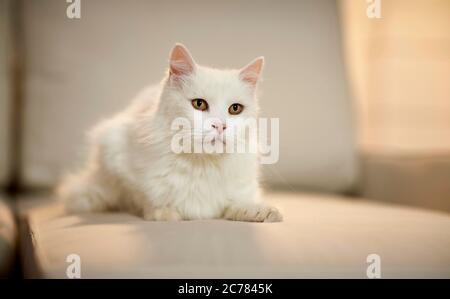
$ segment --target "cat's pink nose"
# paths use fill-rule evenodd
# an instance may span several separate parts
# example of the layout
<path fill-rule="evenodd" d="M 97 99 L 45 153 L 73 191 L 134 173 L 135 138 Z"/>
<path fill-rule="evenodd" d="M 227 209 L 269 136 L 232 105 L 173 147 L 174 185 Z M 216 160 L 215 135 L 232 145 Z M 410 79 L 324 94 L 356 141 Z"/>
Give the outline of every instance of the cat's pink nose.
<path fill-rule="evenodd" d="M 225 129 L 226 129 L 226 125 L 221 123 L 222 122 L 214 122 L 211 126 L 219 132 L 219 134 L 222 134 Z"/>

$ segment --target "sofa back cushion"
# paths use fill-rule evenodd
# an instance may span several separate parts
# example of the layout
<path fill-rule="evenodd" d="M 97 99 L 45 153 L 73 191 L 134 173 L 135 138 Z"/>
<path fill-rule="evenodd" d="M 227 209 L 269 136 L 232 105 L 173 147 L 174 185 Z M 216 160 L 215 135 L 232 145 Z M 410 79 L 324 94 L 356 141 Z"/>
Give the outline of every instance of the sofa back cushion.
<path fill-rule="evenodd" d="M 301 186 L 330 191 L 342 191 L 351 187 L 356 177 L 355 153 L 351 112 L 341 54 L 337 9 L 335 1 L 286 1 L 282 3 L 267 0 L 257 1 L 143 1 L 81 1 L 81 19 L 69 19 L 65 13 L 70 2 L 48 1 L 24 1 L 24 20 L 26 52 L 26 91 L 23 178 L 25 185 L 49 186 L 53 184 L 64 170 L 76 164 L 83 156 L 84 132 L 99 120 L 123 108 L 143 86 L 160 81 L 166 70 L 169 51 L 175 42 L 182 42 L 187 46 L 200 64 L 222 67 L 241 67 L 257 56 L 264 55 L 267 60 L 262 86 L 261 107 L 264 115 L 280 118 L 280 157 L 278 163 L 263 167 L 267 183 L 280 186 Z"/>
<path fill-rule="evenodd" d="M 10 65 L 11 51 L 10 18 L 10 1 L 0 1 L 0 187 L 6 185 L 8 178 L 9 160 L 11 128 L 10 129 L 11 95 L 11 72 Z"/>

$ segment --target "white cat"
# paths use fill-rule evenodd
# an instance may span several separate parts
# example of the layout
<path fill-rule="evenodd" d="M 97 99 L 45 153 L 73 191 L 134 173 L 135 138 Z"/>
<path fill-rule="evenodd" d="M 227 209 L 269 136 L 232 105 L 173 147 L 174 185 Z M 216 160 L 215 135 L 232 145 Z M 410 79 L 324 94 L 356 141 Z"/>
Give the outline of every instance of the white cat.
<path fill-rule="evenodd" d="M 189 138 L 193 136 L 211 137 L 209 143 L 226 143 L 226 134 L 235 134 L 229 127 L 231 123 L 238 127 L 241 120 L 257 116 L 256 86 L 264 63 L 262 56 L 240 70 L 218 70 L 197 65 L 185 47 L 178 43 L 171 51 L 169 72 L 159 86 L 149 88 L 142 92 L 129 108 L 114 117 L 99 124 L 90 133 L 90 154 L 87 165 L 82 171 L 68 176 L 58 188 L 58 196 L 64 200 L 67 211 L 76 212 L 123 210 L 135 213 L 148 220 L 184 220 L 222 218 L 241 221 L 273 222 L 282 220 L 282 216 L 277 209 L 262 203 L 258 179 L 258 157 L 256 153 L 177 153 L 173 151 L 172 142 L 175 134 L 183 134 Z M 172 122 L 179 116 L 194 123 L 194 119 L 214 119 L 206 127 L 173 131 Z"/>

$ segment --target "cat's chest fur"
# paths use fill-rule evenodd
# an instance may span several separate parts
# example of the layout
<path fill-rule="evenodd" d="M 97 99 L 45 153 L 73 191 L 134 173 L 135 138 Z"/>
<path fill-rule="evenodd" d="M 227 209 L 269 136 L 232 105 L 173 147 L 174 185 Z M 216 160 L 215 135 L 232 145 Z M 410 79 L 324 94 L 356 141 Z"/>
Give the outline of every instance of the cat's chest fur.
<path fill-rule="evenodd" d="M 248 189 L 253 187 L 255 178 L 253 171 L 250 169 L 253 157 L 249 156 L 224 155 L 220 156 L 207 156 L 179 155 L 169 154 L 154 162 L 145 175 L 143 183 L 149 198 L 155 206 L 167 206 L 174 207 L 188 218 L 196 219 L 209 218 L 216 218 L 221 216 L 225 206 L 237 198 L 239 193 L 248 191 Z M 247 171 L 242 169 L 247 166 Z"/>

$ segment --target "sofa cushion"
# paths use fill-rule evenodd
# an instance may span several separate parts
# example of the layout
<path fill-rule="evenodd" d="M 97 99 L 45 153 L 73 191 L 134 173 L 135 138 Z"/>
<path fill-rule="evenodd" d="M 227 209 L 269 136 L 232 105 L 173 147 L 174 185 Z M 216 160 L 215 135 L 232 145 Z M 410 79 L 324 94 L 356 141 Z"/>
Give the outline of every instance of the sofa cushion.
<path fill-rule="evenodd" d="M 80 257 L 82 278 L 194 278 L 202 277 L 217 278 L 365 278 L 368 265 L 367 258 L 374 253 L 380 257 L 382 278 L 450 278 L 450 214 L 359 201 L 331 195 L 292 193 L 272 193 L 267 195 L 268 201 L 279 207 L 284 215 L 284 223 L 250 223 L 219 220 L 171 222 L 148 222 L 131 215 L 120 213 L 66 215 L 60 203 L 44 198 L 40 200 L 22 200 L 20 206 L 22 221 L 28 225 L 33 243 L 26 255 L 33 258 L 37 270 L 33 275 L 40 277 L 65 278 L 68 265 L 66 258 L 74 253 Z"/>
<path fill-rule="evenodd" d="M 9 141 L 10 137 L 10 116 L 11 110 L 10 103 L 11 92 L 10 85 L 11 84 L 10 77 L 11 71 L 10 64 L 11 58 L 10 51 L 11 47 L 9 29 L 10 31 L 9 22 L 11 21 L 9 13 L 10 9 L 11 1 L 0 1 L 0 187 L 6 183 L 8 178 L 9 147 L 10 145 Z"/>
<path fill-rule="evenodd" d="M 0 278 L 8 277 L 12 269 L 13 264 L 14 260 L 17 242 L 17 228 L 14 216 L 12 210 L 12 206 L 10 202 L 6 200 L 4 196 L 0 194 Z"/>
<path fill-rule="evenodd" d="M 185 43 L 199 63 L 219 67 L 241 67 L 257 56 L 262 55 L 266 57 L 265 81 L 262 85 L 261 109 L 265 116 L 280 118 L 280 158 L 277 164 L 265 167 L 266 181 L 271 184 L 285 186 L 300 186 L 331 191 L 340 191 L 350 189 L 356 177 L 355 151 L 350 103 L 348 97 L 341 50 L 337 7 L 335 1 L 287 1 L 280 3 L 268 0 L 254 2 L 197 0 L 193 1 L 133 1 L 110 0 L 81 2 L 81 19 L 67 19 L 66 9 L 69 4 L 64 1 L 27 1 L 23 2 L 26 51 L 25 113 L 23 165 L 24 184 L 28 186 L 51 186 L 67 167 L 75 166 L 83 156 L 84 132 L 100 119 L 123 108 L 143 86 L 160 81 L 166 71 L 169 49 L 177 42 Z M 186 18 L 187 12 L 193 16 Z"/>
<path fill-rule="evenodd" d="M 407 155 L 383 154 L 366 153 L 361 162 L 361 192 L 363 196 L 372 199 L 406 205 L 410 205 L 434 209 L 438 209 L 450 213 L 450 155 L 425 155 L 411 154 Z"/>

